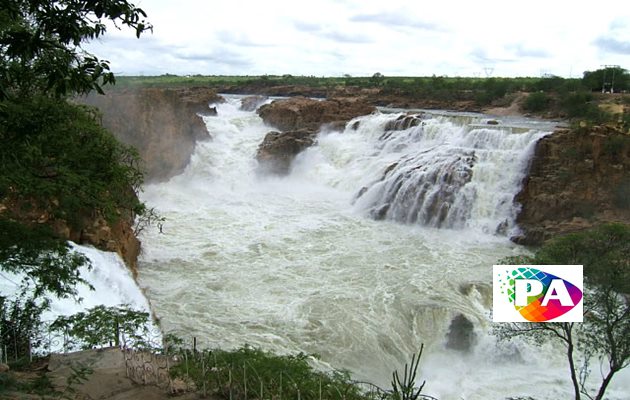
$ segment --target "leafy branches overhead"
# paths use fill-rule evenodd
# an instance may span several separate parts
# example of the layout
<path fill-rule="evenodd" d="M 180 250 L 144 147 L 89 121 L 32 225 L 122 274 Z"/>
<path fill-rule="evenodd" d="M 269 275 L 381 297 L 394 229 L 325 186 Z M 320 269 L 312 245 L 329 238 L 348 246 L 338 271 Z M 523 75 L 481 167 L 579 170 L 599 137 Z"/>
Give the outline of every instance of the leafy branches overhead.
<path fill-rule="evenodd" d="M 6 271 L 23 274 L 22 290 L 32 288 L 32 298 L 38 298 L 44 294 L 51 293 L 58 297 L 66 297 L 76 295 L 76 284 L 81 283 L 87 284 L 80 275 L 78 268 L 84 265 L 90 266 L 90 261 L 83 255 L 72 250 L 66 242 L 54 238 L 46 227 L 38 227 L 30 228 L 16 222 L 0 218 L 0 259 L 1 269 Z"/>
<path fill-rule="evenodd" d="M 147 30 L 152 30 L 151 24 L 146 21 L 146 12 L 124 0 L 61 0 L 55 1 L 33 0 L 1 0 L 0 17 L 0 100 L 10 96 L 16 92 L 23 95 L 33 90 L 42 90 L 59 95 L 74 93 L 86 93 L 93 90 L 103 93 L 100 85 L 114 83 L 114 75 L 110 72 L 109 61 L 101 60 L 81 49 L 81 43 L 101 37 L 107 30 L 106 22 L 111 21 L 117 29 L 124 25 L 133 29 L 137 37 Z"/>

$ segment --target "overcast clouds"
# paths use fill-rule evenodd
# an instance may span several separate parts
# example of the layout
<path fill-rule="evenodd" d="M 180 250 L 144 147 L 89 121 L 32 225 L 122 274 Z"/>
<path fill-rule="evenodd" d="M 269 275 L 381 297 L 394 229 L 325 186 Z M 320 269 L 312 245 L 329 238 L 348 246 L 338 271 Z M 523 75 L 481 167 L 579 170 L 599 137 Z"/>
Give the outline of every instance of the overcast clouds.
<path fill-rule="evenodd" d="M 216 2 L 197 0 L 130 0 L 146 11 L 155 31 L 136 39 L 132 32 L 110 29 L 105 38 L 85 47 L 110 62 L 115 73 L 130 75 L 189 74 L 234 75 L 287 74 L 325 76 L 369 76 L 377 72 L 387 75 L 424 76 L 429 75 L 468 76 L 538 76 L 542 73 L 579 77 L 583 71 L 599 68 L 603 64 L 615 64 L 630 69 L 630 8 L 624 0 L 600 0 L 596 2 L 531 1 L 433 1 L 371 0 L 265 1 L 231 0 Z"/>

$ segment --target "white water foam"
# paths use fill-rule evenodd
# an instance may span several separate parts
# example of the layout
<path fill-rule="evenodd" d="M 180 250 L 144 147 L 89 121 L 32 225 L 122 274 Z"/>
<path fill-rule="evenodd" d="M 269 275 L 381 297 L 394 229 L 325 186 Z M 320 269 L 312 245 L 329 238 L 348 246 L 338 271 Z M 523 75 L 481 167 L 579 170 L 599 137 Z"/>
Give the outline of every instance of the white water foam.
<path fill-rule="evenodd" d="M 545 132 L 522 130 L 518 134 L 486 127 L 463 127 L 456 124 L 482 123 L 483 116 L 460 118 L 426 117 L 424 131 L 404 130 L 388 141 L 380 140 L 385 124 L 398 116 L 379 114 L 360 118 L 359 129 L 319 134 L 317 145 L 299 155 L 287 177 L 266 177 L 256 174 L 255 151 L 269 129 L 254 113 L 238 111 L 239 99 L 233 98 L 217 107 L 219 116 L 204 118 L 212 140 L 199 143 L 187 171 L 165 183 L 148 185 L 142 197 L 150 206 L 157 207 L 166 217 L 163 234 L 147 230 L 143 239 L 144 252 L 139 267 L 139 278 L 166 330 L 188 338 L 194 335 L 205 346 L 231 348 L 248 344 L 283 353 L 319 353 L 324 364 L 351 370 L 355 377 L 388 387 L 392 371 L 403 366 L 423 342 L 426 346 L 421 375 L 427 381 L 426 392 L 441 399 L 502 399 L 512 396 L 531 396 L 537 399 L 569 398 L 572 391 L 561 346 L 548 344 L 539 348 L 521 342 L 499 346 L 489 331 L 491 266 L 503 257 L 525 252 L 502 235 L 494 235 L 497 225 L 515 212 L 511 201 L 503 208 L 497 206 L 497 192 L 506 199 L 515 196 L 533 142 Z M 449 229 L 369 219 L 370 204 L 354 200 L 361 188 L 378 182 L 388 166 L 429 146 L 431 139 L 439 149 L 474 148 L 478 155 L 470 182 L 474 187 L 470 215 Z M 468 354 L 445 348 L 451 319 L 461 314 L 473 323 L 477 342 Z M 622 399 L 629 390 L 620 375 L 609 392 L 612 399 Z M 505 178 L 493 171 L 493 162 L 502 162 L 501 169 L 514 167 Z M 467 134 L 479 138 L 465 145 Z"/>
<path fill-rule="evenodd" d="M 52 298 L 50 308 L 42 313 L 42 321 L 51 322 L 60 316 L 68 316 L 100 305 L 109 306 L 127 306 L 133 310 L 151 313 L 148 301 L 136 283 L 130 271 L 118 254 L 111 252 L 105 252 L 89 246 L 79 245 L 69 242 L 72 249 L 85 255 L 91 261 L 92 269 L 85 266 L 79 269 L 80 276 L 95 289 L 91 290 L 85 283 L 77 285 L 77 297 L 64 299 Z M 20 275 L 3 272 L 0 278 L 0 292 L 9 297 L 15 295 L 19 289 L 19 285 L 22 279 Z M 157 328 L 151 324 L 150 329 L 157 332 Z M 59 348 L 51 350 L 61 351 L 63 349 Z"/>

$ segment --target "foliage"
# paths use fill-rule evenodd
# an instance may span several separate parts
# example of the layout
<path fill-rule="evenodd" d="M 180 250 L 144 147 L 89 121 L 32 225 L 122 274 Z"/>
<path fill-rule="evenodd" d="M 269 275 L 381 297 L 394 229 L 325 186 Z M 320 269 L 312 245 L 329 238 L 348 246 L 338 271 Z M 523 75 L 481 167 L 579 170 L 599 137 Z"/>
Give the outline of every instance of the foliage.
<path fill-rule="evenodd" d="M 86 213 L 95 213 L 111 221 L 116 219 L 121 209 L 136 211 L 140 204 L 132 188 L 138 189 L 143 177 L 138 167 L 138 157 L 136 151 L 119 143 L 111 134 L 101 127 L 96 115 L 88 108 L 41 96 L 5 102 L 6 108 L 0 112 L 0 139 L 3 143 L 0 153 L 0 196 L 19 196 L 19 204 L 32 209 L 50 210 L 53 216 L 77 224 Z"/>
<path fill-rule="evenodd" d="M 82 266 L 90 266 L 89 260 L 83 255 L 72 250 L 68 243 L 54 237 L 49 228 L 42 226 L 29 227 L 23 224 L 0 217 L 0 269 L 17 274 L 22 274 L 21 291 L 23 296 L 28 295 L 33 298 L 41 298 L 45 295 L 52 294 L 58 297 L 76 296 L 76 285 L 80 283 L 86 284 L 79 274 L 78 268 Z"/>
<path fill-rule="evenodd" d="M 535 92 L 528 95 L 523 104 L 523 109 L 530 112 L 540 112 L 546 110 L 548 106 L 551 99 L 546 93 L 542 92 Z"/>
<path fill-rule="evenodd" d="M 77 271 L 80 266 L 89 264 L 86 258 L 73 252 L 65 242 L 38 220 L 62 220 L 77 228 L 84 220 L 101 216 L 111 222 L 126 212 L 129 216 L 142 208 L 135 194 L 142 180 L 136 152 L 120 144 L 102 128 L 95 112 L 85 107 L 71 104 L 59 96 L 87 92 L 92 89 L 101 90 L 99 84 L 113 82 L 106 63 L 80 50 L 81 42 L 100 37 L 105 31 L 105 21 L 109 20 L 135 28 L 137 35 L 151 27 L 143 20 L 144 12 L 123 0 L 98 0 L 89 2 L 73 0 L 47 2 L 35 0 L 5 0 L 0 12 L 0 128 L 0 201 L 4 209 L 0 216 L 0 269 L 23 275 L 22 294 L 28 285 L 34 290 L 28 295 L 37 297 L 48 293 L 62 297 L 76 294 L 75 286 L 82 281 Z"/>
<path fill-rule="evenodd" d="M 416 389 L 415 383 L 417 372 L 424 345 L 422 345 L 417 356 L 414 353 L 410 365 L 405 364 L 403 378 L 401 382 L 398 371 L 394 371 L 392 378 L 393 400 L 417 400 L 420 396 L 423 388 L 424 388 L 426 381 L 425 381 Z"/>
<path fill-rule="evenodd" d="M 630 365 L 630 273 L 630 226 L 619 224 L 608 224 L 588 231 L 572 234 L 558 238 L 546 244 L 532 257 L 508 258 L 500 262 L 506 264 L 569 265 L 582 264 L 584 268 L 585 282 L 584 302 L 586 311 L 583 324 L 563 323 L 546 323 L 504 324 L 498 329 L 499 337 L 508 338 L 520 335 L 539 340 L 559 339 L 565 346 L 576 399 L 580 399 L 582 394 L 592 398 L 585 385 L 589 375 L 588 360 L 593 357 L 598 357 L 602 363 L 607 363 L 607 369 L 603 373 L 599 388 L 594 398 L 602 399 L 609 384 L 616 373 Z M 581 348 L 586 358 L 585 363 L 581 368 L 576 365 L 574 351 L 577 346 Z"/>
<path fill-rule="evenodd" d="M 101 85 L 114 83 L 114 75 L 110 72 L 109 63 L 83 50 L 80 45 L 87 41 L 100 38 L 106 31 L 106 21 L 113 22 L 116 27 L 123 25 L 134 29 L 137 37 L 147 30 L 151 30 L 152 26 L 145 20 L 146 14 L 143 10 L 124 0 L 97 0 L 91 1 L 71 0 L 46 1 L 42 0 L 3 0 L 0 15 L 0 100 L 17 95 L 19 97 L 42 91 L 61 96 L 74 93 L 85 93 L 95 90 L 102 94 Z"/>
<path fill-rule="evenodd" d="M 584 72 L 582 82 L 585 87 L 592 91 L 609 91 L 613 90 L 616 92 L 620 92 L 630 90 L 630 74 L 627 70 L 620 67 L 609 67 L 591 71 Z"/>
<path fill-rule="evenodd" d="M 358 77 L 345 76 L 339 77 L 326 77 L 283 75 L 245 76 L 212 76 L 194 75 L 180 76 L 169 74 L 158 76 L 126 76 L 118 77 L 116 90 L 137 87 L 176 87 L 211 86 L 222 92 L 237 93 L 266 92 L 270 95 L 284 94 L 276 91 L 273 87 L 294 86 L 305 86 L 315 91 L 310 92 L 323 96 L 341 87 L 364 88 L 376 88 L 384 95 L 405 96 L 411 99 L 448 102 L 464 101 L 481 107 L 508 101 L 516 95 L 525 92 L 531 95 L 542 91 L 546 97 L 535 95 L 530 101 L 537 104 L 532 106 L 540 112 L 550 111 L 553 116 L 591 120 L 598 123 L 607 121 L 610 117 L 596 106 L 597 98 L 582 79 L 568 79 L 556 76 L 533 77 L 494 78 L 431 76 L 424 77 L 384 76 L 377 73 L 372 76 Z"/>
<path fill-rule="evenodd" d="M 383 400 L 418 399 L 435 399 L 420 393 L 424 384 L 419 388 L 415 388 L 415 377 L 421 353 L 412 359 L 411 367 L 413 374 L 406 370 L 409 366 L 405 365 L 405 376 L 402 382 L 398 378 L 398 373 L 394 372 L 395 391 L 387 391 L 370 384 L 353 381 L 347 371 L 334 370 L 326 372 L 312 366 L 316 356 L 302 353 L 295 355 L 278 355 L 248 346 L 229 351 L 217 350 L 192 351 L 182 346 L 183 341 L 171 335 L 167 335 L 167 353 L 176 356 L 179 363 L 171 368 L 171 375 L 192 383 L 204 395 L 217 394 L 221 397 L 233 399 L 260 398 L 334 399 L 360 400 L 375 399 Z"/>
<path fill-rule="evenodd" d="M 16 361 L 23 357 L 28 357 L 31 353 L 32 346 L 38 345 L 36 339 L 40 326 L 40 317 L 43 310 L 43 306 L 36 303 L 32 298 L 25 301 L 16 300 L 12 301 L 4 297 L 0 297 L 0 344 L 3 348 L 4 357 L 8 360 Z"/>
<path fill-rule="evenodd" d="M 0 395 L 7 392 L 14 392 L 12 393 L 7 393 L 8 398 L 22 398 L 24 397 L 15 397 L 15 392 L 27 393 L 33 395 L 43 396 L 40 398 L 49 398 L 44 396 L 52 396 L 57 397 L 61 393 L 56 392 L 52 383 L 45 373 L 40 373 L 33 379 L 17 379 L 13 373 L 7 373 L 5 374 L 0 374 Z M 25 397 L 24 398 L 34 398 L 34 396 Z"/>
<path fill-rule="evenodd" d="M 149 313 L 137 311 L 124 307 L 107 307 L 100 305 L 83 312 L 77 313 L 71 316 L 60 316 L 51 324 L 51 329 L 62 332 L 69 337 L 69 346 L 73 347 L 77 345 L 83 349 L 88 349 L 103 346 L 113 345 L 126 347 L 131 344 L 138 346 L 143 342 L 143 337 L 148 331 Z"/>
<path fill-rule="evenodd" d="M 225 398 L 240 399 L 251 397 L 264 398 L 268 397 L 312 399 L 320 398 L 335 399 L 363 399 L 360 389 L 350 381 L 348 372 L 336 371 L 329 373 L 317 371 L 308 363 L 311 356 L 303 354 L 280 356 L 257 349 L 246 346 L 233 351 L 216 350 L 199 352 L 186 351 L 178 357 L 183 362 L 171 369 L 173 375 L 193 379 L 198 391 L 203 388 L 205 392 L 216 393 Z"/>

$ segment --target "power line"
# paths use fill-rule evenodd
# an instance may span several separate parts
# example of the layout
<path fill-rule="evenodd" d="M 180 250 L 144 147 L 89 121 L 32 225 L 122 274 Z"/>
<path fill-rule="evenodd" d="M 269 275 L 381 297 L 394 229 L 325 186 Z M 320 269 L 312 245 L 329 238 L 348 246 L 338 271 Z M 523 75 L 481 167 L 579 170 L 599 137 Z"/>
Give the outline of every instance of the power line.
<path fill-rule="evenodd" d="M 614 84 L 615 74 L 616 70 L 620 69 L 620 65 L 602 65 L 603 69 L 604 69 L 603 76 L 602 93 L 606 93 L 607 84 L 609 85 L 610 89 L 610 93 L 614 93 Z M 610 68 L 612 71 L 612 75 L 610 79 L 610 83 L 607 82 L 607 72 Z"/>

